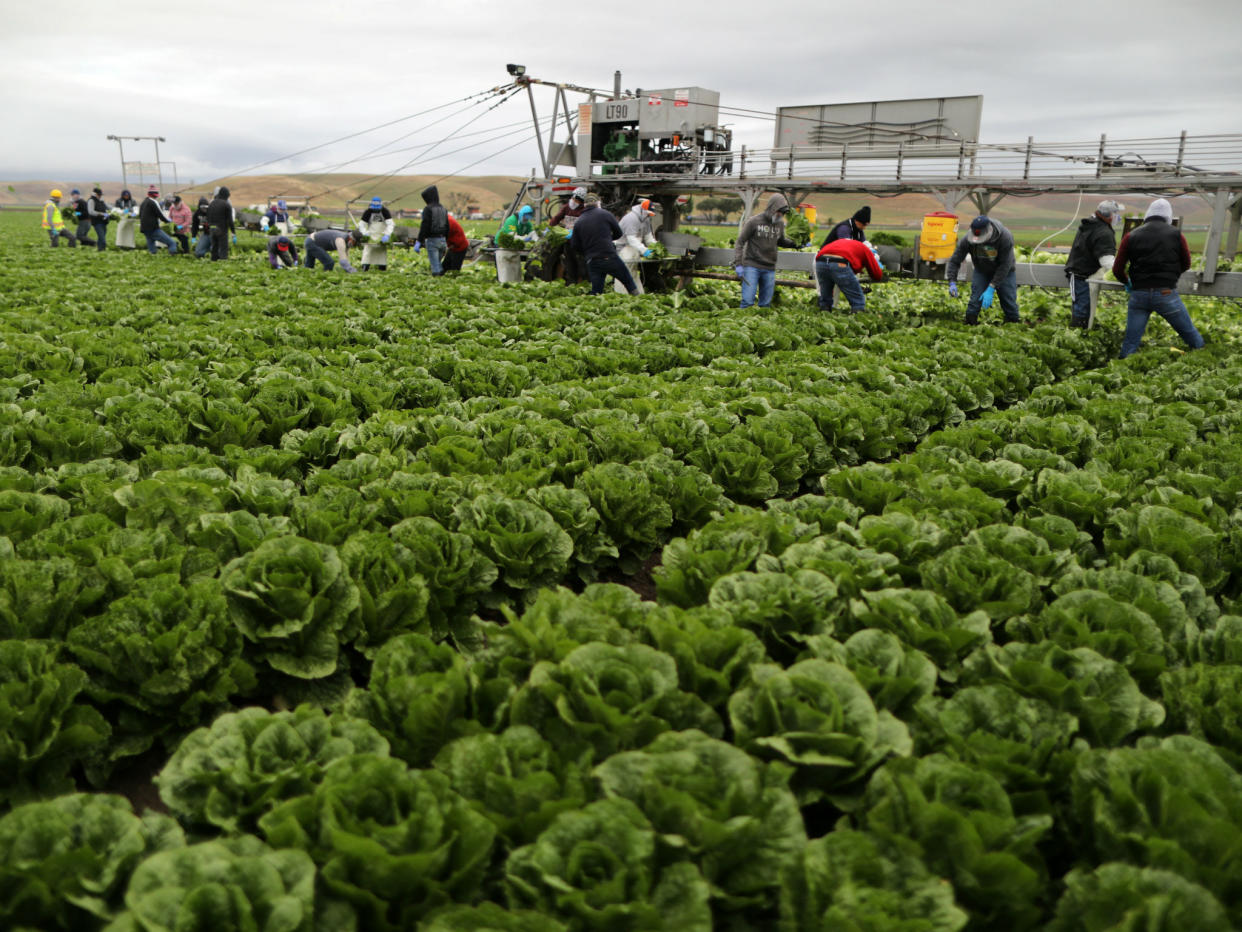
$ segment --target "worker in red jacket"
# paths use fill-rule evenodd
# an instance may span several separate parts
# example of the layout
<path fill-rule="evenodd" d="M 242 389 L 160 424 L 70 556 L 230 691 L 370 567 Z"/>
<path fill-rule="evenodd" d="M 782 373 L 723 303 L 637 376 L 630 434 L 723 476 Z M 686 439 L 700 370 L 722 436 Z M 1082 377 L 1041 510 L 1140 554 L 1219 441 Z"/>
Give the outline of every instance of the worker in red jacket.
<path fill-rule="evenodd" d="M 851 313 L 865 310 L 865 297 L 857 276 L 865 266 L 873 282 L 880 281 L 884 273 L 877 253 L 868 243 L 850 239 L 836 239 L 824 245 L 816 256 L 814 267 L 819 293 L 819 308 L 829 312 L 833 307 L 833 287 L 838 288 L 849 302 Z"/>
<path fill-rule="evenodd" d="M 464 257 L 469 249 L 469 241 L 460 224 L 450 212 L 448 218 L 448 233 L 446 238 L 447 250 L 442 266 L 442 271 L 456 271 L 461 269 Z"/>

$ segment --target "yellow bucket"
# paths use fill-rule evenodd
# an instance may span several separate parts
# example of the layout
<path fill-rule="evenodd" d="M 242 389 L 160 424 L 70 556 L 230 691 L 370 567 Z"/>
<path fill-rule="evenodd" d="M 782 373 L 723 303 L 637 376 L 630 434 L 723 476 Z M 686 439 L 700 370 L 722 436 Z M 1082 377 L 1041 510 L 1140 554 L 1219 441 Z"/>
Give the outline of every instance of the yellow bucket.
<path fill-rule="evenodd" d="M 817 207 L 808 204 L 803 206 L 803 214 L 808 223 L 813 224 L 817 223 Z"/>

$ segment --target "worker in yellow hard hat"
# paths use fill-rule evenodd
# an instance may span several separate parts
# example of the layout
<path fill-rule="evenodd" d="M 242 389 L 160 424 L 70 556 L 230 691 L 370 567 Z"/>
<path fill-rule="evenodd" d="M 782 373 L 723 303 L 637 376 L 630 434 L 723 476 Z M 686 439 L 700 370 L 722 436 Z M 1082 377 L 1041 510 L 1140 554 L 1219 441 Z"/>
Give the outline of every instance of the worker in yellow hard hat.
<path fill-rule="evenodd" d="M 44 204 L 41 214 L 41 224 L 43 229 L 49 232 L 51 247 L 57 247 L 62 236 L 66 239 L 69 247 L 76 247 L 77 243 L 75 236 L 66 229 L 61 212 L 60 203 L 62 192 L 55 188 L 50 191 L 49 200 Z"/>

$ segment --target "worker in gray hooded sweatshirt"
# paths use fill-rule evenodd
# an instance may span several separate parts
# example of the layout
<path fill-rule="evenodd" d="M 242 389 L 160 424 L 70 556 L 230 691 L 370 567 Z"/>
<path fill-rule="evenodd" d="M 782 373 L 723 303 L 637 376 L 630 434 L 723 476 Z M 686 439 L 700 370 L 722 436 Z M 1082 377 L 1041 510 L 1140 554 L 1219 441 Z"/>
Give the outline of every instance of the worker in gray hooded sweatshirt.
<path fill-rule="evenodd" d="M 968 232 L 962 236 L 947 265 L 946 277 L 949 281 L 949 294 L 956 299 L 958 292 L 956 278 L 966 255 L 970 255 L 973 261 L 973 272 L 970 297 L 965 316 L 965 324 L 977 325 L 980 308 L 989 309 L 995 298 L 999 296 L 1006 324 L 1020 322 L 1017 300 L 1016 266 L 1013 235 L 997 221 L 981 214 L 972 221 Z"/>
<path fill-rule="evenodd" d="M 741 307 L 745 308 L 757 303 L 761 307 L 769 307 L 774 294 L 777 252 L 780 247 L 797 249 L 798 245 L 784 236 L 785 225 L 784 216 L 790 210 L 786 198 L 779 194 L 773 194 L 764 211 L 747 221 L 736 240 L 733 262 L 738 277 L 742 279 Z"/>

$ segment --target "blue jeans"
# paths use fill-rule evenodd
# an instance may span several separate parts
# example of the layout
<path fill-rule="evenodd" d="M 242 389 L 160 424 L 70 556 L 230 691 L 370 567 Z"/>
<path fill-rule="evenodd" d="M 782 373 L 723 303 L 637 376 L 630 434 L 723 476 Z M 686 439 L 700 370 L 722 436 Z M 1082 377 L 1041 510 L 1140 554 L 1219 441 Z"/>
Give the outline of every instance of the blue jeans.
<path fill-rule="evenodd" d="M 196 258 L 202 258 L 210 251 L 212 242 L 209 231 L 203 231 L 197 236 L 194 249 L 194 254 Z"/>
<path fill-rule="evenodd" d="M 847 263 L 816 258 L 815 265 L 816 278 L 819 290 L 819 305 L 821 310 L 832 310 L 834 301 L 833 294 L 834 286 L 839 289 L 848 302 L 852 311 L 861 311 L 865 309 L 865 296 L 856 275 Z"/>
<path fill-rule="evenodd" d="M 1136 352 L 1139 347 L 1150 316 L 1153 311 L 1160 314 L 1191 349 L 1204 347 L 1205 341 L 1195 327 L 1180 297 L 1174 289 L 1151 288 L 1147 289 L 1134 289 L 1129 297 L 1126 327 L 1119 358 L 1124 358 Z"/>
<path fill-rule="evenodd" d="M 432 276 L 439 276 L 443 274 L 442 260 L 447 251 L 447 244 L 446 237 L 427 237 L 424 242 L 431 269 Z"/>
<path fill-rule="evenodd" d="M 1071 303 L 1071 327 L 1086 327 L 1090 317 L 1090 305 L 1089 284 L 1087 279 L 1070 273 L 1069 280 Z"/>
<path fill-rule="evenodd" d="M 335 259 L 312 238 L 308 236 L 304 242 L 305 266 L 309 269 L 313 269 L 317 260 L 321 263 L 326 271 L 332 271 L 335 265 Z"/>
<path fill-rule="evenodd" d="M 775 287 L 775 271 L 748 266 L 742 266 L 741 308 L 746 308 L 755 304 L 757 295 L 758 307 L 769 307 L 773 296 Z"/>
<path fill-rule="evenodd" d="M 995 290 L 995 300 L 999 300 L 1006 322 L 1018 322 L 1020 318 L 1017 300 L 1016 267 L 1003 279 Z M 973 273 L 970 299 L 966 311 L 966 324 L 977 324 L 983 293 L 991 282 L 991 275 L 983 272 L 976 268 Z"/>
<path fill-rule="evenodd" d="M 155 230 L 145 234 L 147 251 L 153 255 L 157 252 L 157 243 L 163 243 L 168 249 L 169 255 L 175 255 L 178 250 L 177 244 L 173 238 L 161 228 L 157 227 Z"/>
<path fill-rule="evenodd" d="M 591 284 L 590 294 L 597 295 L 604 293 L 604 286 L 607 276 L 611 274 L 615 280 L 621 283 L 631 295 L 639 293 L 638 287 L 625 264 L 618 255 L 614 255 L 606 257 L 589 259 L 587 263 L 588 274 Z"/>
<path fill-rule="evenodd" d="M 96 235 L 96 243 L 97 251 L 104 251 L 106 248 L 107 220 L 93 220 L 92 226 Z"/>

